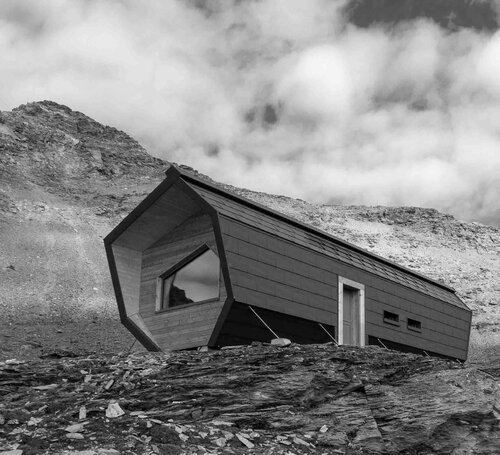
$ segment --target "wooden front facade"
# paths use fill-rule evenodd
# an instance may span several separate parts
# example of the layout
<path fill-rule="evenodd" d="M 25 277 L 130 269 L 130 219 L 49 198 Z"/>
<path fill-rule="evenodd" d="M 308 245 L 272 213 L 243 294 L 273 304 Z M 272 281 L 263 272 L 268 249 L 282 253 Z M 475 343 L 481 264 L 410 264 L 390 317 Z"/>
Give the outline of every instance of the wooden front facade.
<path fill-rule="evenodd" d="M 148 349 L 164 350 L 270 341 L 274 336 L 261 320 L 278 336 L 302 343 L 337 341 L 342 344 L 358 345 L 373 344 L 461 359 L 466 359 L 471 323 L 471 312 L 451 288 L 304 224 L 226 191 L 177 168 L 171 167 L 164 182 L 104 239 L 122 321 Z M 159 280 L 172 267 L 195 258 L 199 248 L 208 249 L 217 255 L 220 265 L 218 298 L 159 309 Z M 175 276 L 167 283 L 175 283 Z"/>

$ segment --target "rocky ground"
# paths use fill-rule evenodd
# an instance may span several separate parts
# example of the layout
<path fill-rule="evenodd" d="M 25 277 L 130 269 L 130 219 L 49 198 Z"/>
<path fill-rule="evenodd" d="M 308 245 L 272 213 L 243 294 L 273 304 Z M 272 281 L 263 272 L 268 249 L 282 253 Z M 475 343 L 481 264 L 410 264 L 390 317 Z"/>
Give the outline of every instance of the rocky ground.
<path fill-rule="evenodd" d="M 458 363 L 391 351 L 372 346 L 362 349 L 351 347 L 337 347 L 332 344 L 278 347 L 260 344 L 247 347 L 237 347 L 210 352 L 183 352 L 163 354 L 120 355 L 112 357 L 93 356 L 57 359 L 45 358 L 36 362 L 8 361 L 0 364 L 0 448 L 18 454 L 205 454 L 234 454 L 245 453 L 268 454 L 494 454 L 500 446 L 500 366 L 486 370 L 466 368 Z"/>
<path fill-rule="evenodd" d="M 470 353 L 466 366 L 373 348 L 359 350 L 328 345 L 278 348 L 263 345 L 216 352 L 191 352 L 157 355 L 147 354 L 120 325 L 101 239 L 160 182 L 169 163 L 151 157 L 137 142 L 124 133 L 53 102 L 39 102 L 0 113 L 0 423 L 0 450 L 11 454 L 78 453 L 82 455 L 128 453 L 374 453 L 442 454 L 495 453 L 498 442 L 500 337 L 500 228 L 457 220 L 436 210 L 411 207 L 362 207 L 313 205 L 304 201 L 231 187 L 225 187 L 455 287 L 459 295 L 474 311 Z"/>

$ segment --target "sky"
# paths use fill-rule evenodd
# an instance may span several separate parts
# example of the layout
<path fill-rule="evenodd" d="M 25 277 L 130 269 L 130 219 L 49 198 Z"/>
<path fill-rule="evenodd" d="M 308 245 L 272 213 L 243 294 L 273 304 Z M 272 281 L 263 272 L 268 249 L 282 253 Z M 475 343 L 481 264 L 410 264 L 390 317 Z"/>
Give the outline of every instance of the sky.
<path fill-rule="evenodd" d="M 343 13 L 346 1 L 306 0 L 217 1 L 159 0 L 2 0 L 0 11 L 0 110 L 8 110 L 30 101 L 53 100 L 130 134 L 156 156 L 192 167 L 220 181 L 245 188 L 290 196 L 316 203 L 433 207 L 462 219 L 500 225 L 500 32 L 483 32 L 470 29 L 444 30 L 430 20 L 414 20 L 391 27 L 376 25 L 361 29 L 347 22 Z"/>

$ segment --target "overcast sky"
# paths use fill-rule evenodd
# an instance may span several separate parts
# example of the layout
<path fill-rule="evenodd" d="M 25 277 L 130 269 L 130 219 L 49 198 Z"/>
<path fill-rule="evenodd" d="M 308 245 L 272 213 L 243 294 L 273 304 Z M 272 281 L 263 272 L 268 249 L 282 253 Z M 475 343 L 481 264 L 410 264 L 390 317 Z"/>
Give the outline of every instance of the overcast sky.
<path fill-rule="evenodd" d="M 415 21 L 390 29 L 378 27 L 360 29 L 346 23 L 341 13 L 343 1 L 302 0 L 232 1 L 206 2 L 204 8 L 196 8 L 196 1 L 0 0 L 0 110 L 7 110 L 27 102 L 48 99 L 65 104 L 98 120 L 128 132 L 156 156 L 191 166 L 215 179 L 243 187 L 305 199 L 311 202 L 383 205 L 413 205 L 438 208 L 460 218 L 500 223 L 500 34 L 465 30 L 448 32 L 429 21 Z"/>

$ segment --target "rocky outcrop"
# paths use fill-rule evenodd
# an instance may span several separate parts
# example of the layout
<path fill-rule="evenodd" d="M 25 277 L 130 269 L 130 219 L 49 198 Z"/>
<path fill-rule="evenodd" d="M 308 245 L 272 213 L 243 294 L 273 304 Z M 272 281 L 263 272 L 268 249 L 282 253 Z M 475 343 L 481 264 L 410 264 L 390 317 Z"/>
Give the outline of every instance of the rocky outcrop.
<path fill-rule="evenodd" d="M 102 187 L 111 181 L 116 182 L 124 178 L 128 181 L 158 181 L 169 164 L 149 155 L 139 143 L 123 132 L 111 127 L 102 125 L 83 114 L 49 100 L 23 105 L 9 112 L 0 112 L 0 168 L 2 175 L 3 184 L 24 188 L 34 185 L 59 196 L 69 197 L 73 200 L 102 192 Z"/>
<path fill-rule="evenodd" d="M 336 347 L 332 344 L 282 347 L 256 344 L 248 347 L 239 347 L 210 352 L 190 352 L 106 358 L 98 357 L 52 360 L 29 364 L 12 362 L 0 365 L 0 414 L 4 423 L 0 425 L 0 435 L 6 449 L 15 447 L 30 453 L 61 453 L 71 441 L 75 451 L 113 449 L 121 453 L 197 453 L 342 454 L 407 454 L 428 453 L 493 454 L 500 445 L 500 387 L 490 373 L 467 368 L 457 363 L 389 351 L 372 346 L 366 348 Z M 44 450 L 29 452 L 35 443 Z"/>

